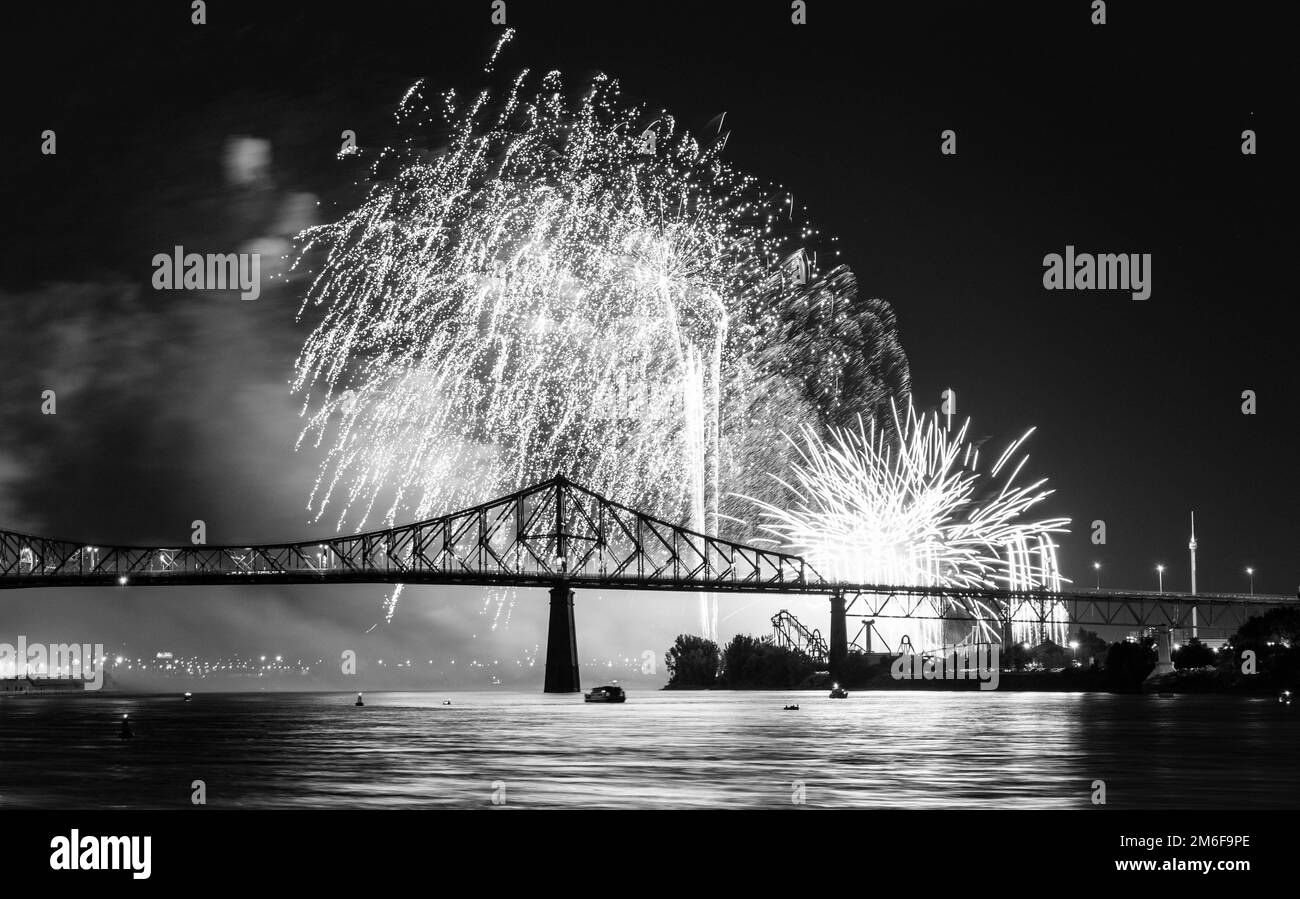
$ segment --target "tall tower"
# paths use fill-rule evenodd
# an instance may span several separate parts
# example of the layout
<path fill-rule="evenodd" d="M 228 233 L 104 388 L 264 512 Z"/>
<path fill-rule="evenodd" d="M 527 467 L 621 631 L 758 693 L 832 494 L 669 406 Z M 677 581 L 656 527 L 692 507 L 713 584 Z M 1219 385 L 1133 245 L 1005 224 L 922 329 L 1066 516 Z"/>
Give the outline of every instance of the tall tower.
<path fill-rule="evenodd" d="M 1191 575 L 1191 591 L 1193 596 L 1197 593 L 1196 572 L 1196 553 L 1197 543 L 1195 535 L 1194 516 L 1194 510 L 1191 513 L 1191 535 L 1189 544 Z M 1195 604 L 1193 604 L 1192 613 L 1192 637 L 1197 638 L 1197 610 Z"/>

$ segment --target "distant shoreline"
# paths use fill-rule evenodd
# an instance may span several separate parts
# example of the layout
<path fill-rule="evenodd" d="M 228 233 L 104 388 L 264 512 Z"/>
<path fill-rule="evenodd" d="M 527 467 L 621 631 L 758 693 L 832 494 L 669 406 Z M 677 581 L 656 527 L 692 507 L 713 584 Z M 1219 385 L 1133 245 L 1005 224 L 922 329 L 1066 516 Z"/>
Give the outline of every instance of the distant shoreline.
<path fill-rule="evenodd" d="M 1083 669 L 1061 669 L 1046 671 L 1001 671 L 996 689 L 981 691 L 979 680 L 957 680 L 937 678 L 932 680 L 894 679 L 887 671 L 876 674 L 864 682 L 843 684 L 847 690 L 859 692 L 919 691 L 924 692 L 1033 692 L 1104 693 L 1124 695 L 1155 693 L 1233 695 L 1249 697 L 1274 697 L 1280 688 L 1268 678 L 1257 676 L 1251 679 L 1225 677 L 1218 669 L 1203 668 L 1180 671 L 1132 684 L 1117 685 L 1106 677 L 1104 671 Z M 832 685 L 829 675 L 818 675 L 804 683 L 790 686 L 744 685 L 683 686 L 665 685 L 663 691 L 789 692 L 820 692 L 829 690 Z"/>

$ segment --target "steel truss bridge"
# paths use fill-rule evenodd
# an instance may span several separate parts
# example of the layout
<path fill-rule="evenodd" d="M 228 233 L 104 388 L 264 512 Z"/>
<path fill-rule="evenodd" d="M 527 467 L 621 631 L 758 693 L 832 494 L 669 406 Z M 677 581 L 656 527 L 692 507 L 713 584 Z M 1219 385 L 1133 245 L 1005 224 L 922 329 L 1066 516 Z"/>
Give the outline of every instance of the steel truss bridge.
<path fill-rule="evenodd" d="M 1015 623 L 1046 628 L 1064 612 L 1072 626 L 1200 628 L 1227 637 L 1250 616 L 1298 601 L 1292 597 L 1092 591 L 1057 592 L 850 584 L 825 580 L 800 556 L 738 543 L 697 532 L 618 504 L 560 475 L 499 499 L 442 517 L 360 534 L 292 543 L 233 546 L 181 545 L 145 547 L 88 544 L 0 530 L 0 589 L 44 587 L 384 583 L 541 587 L 551 590 L 545 688 L 549 693 L 580 690 L 573 610 L 575 588 L 830 596 L 831 636 L 825 651 L 833 670 L 848 649 L 847 618 L 861 618 L 865 649 L 871 649 L 871 622 L 883 618 L 923 618 L 971 622 L 994 619 L 1007 636 Z"/>
<path fill-rule="evenodd" d="M 865 650 L 895 651 L 897 647 L 873 646 L 871 625 L 878 619 L 920 619 L 990 622 L 1003 643 L 1013 642 L 1011 635 L 1014 625 L 1045 640 L 1054 622 L 1064 620 L 1072 627 L 1104 627 L 1138 631 L 1155 628 L 1168 629 L 1207 639 L 1226 639 L 1251 617 L 1261 615 L 1273 608 L 1300 605 L 1295 596 L 1096 590 L 1056 591 L 1024 591 L 913 586 L 843 585 L 847 617 L 862 619 L 853 642 Z"/>

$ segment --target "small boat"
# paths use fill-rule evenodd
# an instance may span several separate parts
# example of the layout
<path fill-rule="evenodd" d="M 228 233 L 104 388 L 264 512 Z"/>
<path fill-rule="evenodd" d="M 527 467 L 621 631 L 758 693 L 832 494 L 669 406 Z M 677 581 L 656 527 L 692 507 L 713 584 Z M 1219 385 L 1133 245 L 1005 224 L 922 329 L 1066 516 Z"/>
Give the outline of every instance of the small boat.
<path fill-rule="evenodd" d="M 595 688 L 584 696 L 584 702 L 599 702 L 622 703 L 626 701 L 626 695 L 624 689 L 617 685 L 606 685 Z"/>
<path fill-rule="evenodd" d="M 356 706 L 364 706 L 363 698 L 361 693 L 357 693 L 357 698 L 354 704 Z"/>
<path fill-rule="evenodd" d="M 492 685 L 501 685 L 502 681 L 495 675 L 493 675 L 491 682 Z"/>
<path fill-rule="evenodd" d="M 835 683 L 829 695 L 829 698 L 836 699 L 841 699 L 848 698 L 848 691 L 843 688 L 837 683 Z"/>
<path fill-rule="evenodd" d="M 129 724 L 128 715 L 124 713 L 122 717 L 119 735 L 120 738 L 125 739 L 134 737 L 134 734 Z"/>
<path fill-rule="evenodd" d="M 1293 697 L 1292 691 L 1288 689 L 1283 689 L 1278 696 L 1278 703 L 1285 705 L 1291 705 Z"/>
<path fill-rule="evenodd" d="M 192 701 L 192 693 L 188 691 L 184 693 L 183 700 L 187 702 Z"/>
<path fill-rule="evenodd" d="M 448 699 L 443 701 L 441 705 L 448 706 L 452 705 L 452 701 Z"/>
<path fill-rule="evenodd" d="M 793 705 L 787 705 L 783 707 L 783 710 L 799 710 L 799 706 L 797 704 Z"/>

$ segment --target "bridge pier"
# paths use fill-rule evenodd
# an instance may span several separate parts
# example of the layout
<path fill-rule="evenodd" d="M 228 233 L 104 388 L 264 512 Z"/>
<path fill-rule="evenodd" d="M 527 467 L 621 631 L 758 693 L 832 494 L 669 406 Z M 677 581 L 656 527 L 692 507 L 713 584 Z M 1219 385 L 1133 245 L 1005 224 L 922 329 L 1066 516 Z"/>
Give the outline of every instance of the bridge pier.
<path fill-rule="evenodd" d="M 1171 673 L 1175 670 L 1172 660 L 1172 629 L 1167 626 L 1156 628 L 1157 663 L 1147 678 L 1149 680 L 1156 677 Z"/>
<path fill-rule="evenodd" d="M 847 656 L 848 649 L 846 605 L 843 592 L 836 592 L 831 594 L 830 600 L 831 610 L 830 633 L 828 649 L 828 657 L 829 667 L 832 678 L 838 682 L 843 673 L 843 663 Z"/>
<path fill-rule="evenodd" d="M 559 582 L 550 589 L 550 607 L 544 689 L 545 693 L 572 693 L 581 691 L 579 673 L 574 612 L 574 593 L 566 582 Z"/>

